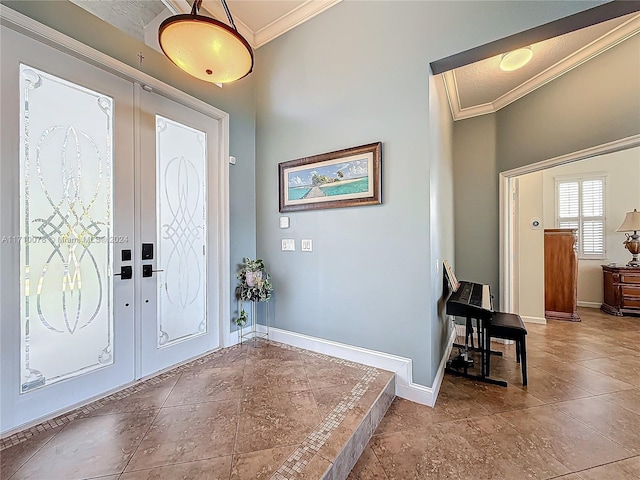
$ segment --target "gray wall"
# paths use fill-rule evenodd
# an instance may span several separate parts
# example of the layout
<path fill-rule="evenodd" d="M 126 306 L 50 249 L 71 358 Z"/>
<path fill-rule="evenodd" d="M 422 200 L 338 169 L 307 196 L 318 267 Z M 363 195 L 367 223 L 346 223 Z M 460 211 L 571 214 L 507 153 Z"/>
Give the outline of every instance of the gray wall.
<path fill-rule="evenodd" d="M 430 220 L 433 211 L 442 211 L 438 202 L 447 201 L 445 192 L 431 192 L 431 175 L 435 165 L 444 170 L 434 176 L 446 175 L 447 162 L 435 157 L 429 120 L 429 62 L 594 6 L 591 2 L 343 2 L 261 48 L 257 53 L 256 76 L 257 125 L 256 129 L 257 255 L 264 259 L 272 272 L 275 287 L 273 324 L 279 328 L 413 358 L 415 383 L 432 384 L 443 348 L 439 333 L 447 328 L 445 320 L 435 314 L 442 272 L 435 273 L 438 248 L 432 249 L 431 242 L 451 243 L 451 232 L 433 232 L 438 222 Z M 383 205 L 341 209 L 290 213 L 291 229 L 279 230 L 277 163 L 376 141 L 383 141 Z M 295 238 L 298 252 L 280 252 L 280 239 Z M 299 252 L 300 238 L 314 239 L 314 253 Z"/>
<path fill-rule="evenodd" d="M 526 165 L 640 133 L 640 35 L 636 35 L 497 112 L 497 167 L 499 172 Z"/>
<path fill-rule="evenodd" d="M 455 122 L 454 131 L 454 147 L 456 207 L 456 259 L 459 276 L 492 284 L 498 302 L 499 268 L 499 208 L 498 173 L 640 133 L 640 35 L 636 35 L 558 78 L 494 114 Z M 469 205 L 475 205 L 472 211 L 467 210 Z M 473 239 L 473 249 L 468 248 Z M 478 198 L 481 204 L 472 202 Z"/>
<path fill-rule="evenodd" d="M 492 252 L 497 248 L 499 237 L 499 226 L 497 213 L 498 207 L 498 180 L 496 172 L 496 125 L 494 115 L 485 115 L 454 123 L 454 165 L 455 243 L 456 275 L 461 279 L 491 285 L 495 304 L 499 302 L 499 270 L 496 256 L 486 255 L 488 251 Z"/>
<path fill-rule="evenodd" d="M 435 77 L 431 76 L 429 80 L 429 131 L 430 153 L 430 210 L 429 215 L 431 235 L 430 240 L 431 260 L 437 265 L 435 279 L 432 283 L 430 297 L 435 300 L 431 302 L 430 319 L 445 319 L 445 310 L 450 286 L 445 287 L 442 273 L 442 263 L 446 258 L 455 268 L 454 235 L 454 210 L 453 171 L 453 121 L 442 76 Z M 431 361 L 434 368 L 438 366 L 449 339 L 450 326 L 446 320 L 431 321 Z"/>
<path fill-rule="evenodd" d="M 230 224 L 232 317 L 236 315 L 236 305 L 234 291 L 236 283 L 235 273 L 244 256 L 255 257 L 255 132 L 254 75 L 227 85 L 222 88 L 194 79 L 177 68 L 162 54 L 90 14 L 83 9 L 66 0 L 56 1 L 1 1 L 7 6 L 106 54 L 169 84 L 230 114 L 230 154 L 237 157 L 237 165 L 230 165 Z M 138 64 L 138 52 L 143 52 L 144 62 L 141 68 Z M 232 330 L 236 328 L 232 322 Z"/>

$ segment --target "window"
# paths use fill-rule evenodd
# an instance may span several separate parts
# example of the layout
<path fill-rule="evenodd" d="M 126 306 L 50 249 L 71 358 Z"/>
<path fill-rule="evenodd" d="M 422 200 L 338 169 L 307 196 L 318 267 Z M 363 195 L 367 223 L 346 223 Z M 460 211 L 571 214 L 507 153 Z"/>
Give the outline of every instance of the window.
<path fill-rule="evenodd" d="M 585 177 L 556 179 L 556 227 L 561 228 L 573 228 L 578 229 L 578 251 L 580 258 L 587 258 L 600 259 L 605 257 L 605 207 L 604 203 L 605 193 L 605 176 L 586 176 Z"/>

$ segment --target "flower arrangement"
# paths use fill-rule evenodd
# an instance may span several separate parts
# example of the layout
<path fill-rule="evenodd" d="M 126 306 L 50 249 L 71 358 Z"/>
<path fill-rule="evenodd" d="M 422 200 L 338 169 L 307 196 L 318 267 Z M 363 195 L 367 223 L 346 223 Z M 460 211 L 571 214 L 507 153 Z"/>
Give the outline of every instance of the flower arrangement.
<path fill-rule="evenodd" d="M 236 276 L 240 283 L 236 288 L 236 297 L 241 301 L 261 301 L 265 302 L 270 300 L 273 289 L 270 279 L 270 275 L 267 273 L 266 268 L 262 259 L 253 260 L 249 258 L 244 258 L 244 264 Z M 245 325 L 248 320 L 246 312 L 242 309 L 236 323 L 240 326 Z"/>

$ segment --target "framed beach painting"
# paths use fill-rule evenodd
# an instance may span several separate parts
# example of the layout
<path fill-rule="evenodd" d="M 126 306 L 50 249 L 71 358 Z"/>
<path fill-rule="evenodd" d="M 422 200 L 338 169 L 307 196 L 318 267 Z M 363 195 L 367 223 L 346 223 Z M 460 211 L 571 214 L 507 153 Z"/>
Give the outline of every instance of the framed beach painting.
<path fill-rule="evenodd" d="M 381 156 L 382 142 L 370 144 L 279 163 L 279 182 L 280 212 L 334 208 L 377 204 L 381 204 Z"/>

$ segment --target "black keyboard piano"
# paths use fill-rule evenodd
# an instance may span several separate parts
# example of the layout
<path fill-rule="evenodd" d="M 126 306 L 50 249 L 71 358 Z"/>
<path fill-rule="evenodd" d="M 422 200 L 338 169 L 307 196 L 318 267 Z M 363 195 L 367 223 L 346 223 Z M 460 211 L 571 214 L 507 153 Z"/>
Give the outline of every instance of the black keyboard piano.
<path fill-rule="evenodd" d="M 488 319 L 486 318 L 490 318 L 493 312 L 493 303 L 490 286 L 471 282 L 461 281 L 457 290 L 451 294 L 446 304 L 446 314 L 455 316 Z"/>
<path fill-rule="evenodd" d="M 456 369 L 456 360 L 448 361 L 446 371 L 452 374 L 506 387 L 506 381 L 489 378 L 489 363 L 487 359 L 489 355 L 494 354 L 501 355 L 501 352 L 491 352 L 489 338 L 485 336 L 485 332 L 494 312 L 490 286 L 471 282 L 461 281 L 458 287 L 450 296 L 446 303 L 446 314 L 466 318 L 465 345 L 453 344 L 460 349 L 457 364 L 462 364 L 463 371 Z M 481 364 L 479 368 L 479 374 L 470 374 L 468 368 L 474 364 L 469 359 L 469 350 L 481 351 Z M 471 319 L 476 319 L 478 348 L 473 347 L 473 337 L 474 327 Z M 471 339 L 471 347 L 468 346 Z"/>

